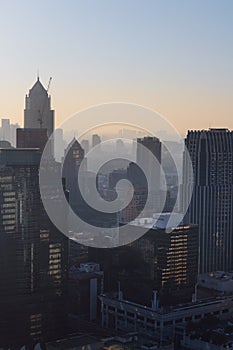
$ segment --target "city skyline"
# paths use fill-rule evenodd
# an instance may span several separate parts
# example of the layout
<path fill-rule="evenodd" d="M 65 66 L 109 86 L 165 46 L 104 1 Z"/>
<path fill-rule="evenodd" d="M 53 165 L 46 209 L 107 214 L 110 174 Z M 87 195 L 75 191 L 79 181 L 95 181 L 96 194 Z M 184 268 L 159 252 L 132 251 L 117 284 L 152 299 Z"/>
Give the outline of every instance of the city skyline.
<path fill-rule="evenodd" d="M 50 76 L 53 76 L 50 92 L 53 97 L 52 107 L 57 113 L 57 126 L 72 114 L 90 106 L 113 101 L 119 101 L 139 104 L 156 110 L 167 118 L 179 131 L 183 137 L 188 129 L 207 129 L 211 127 L 222 127 L 233 128 L 232 116 L 233 108 L 231 100 L 232 80 L 233 75 L 232 64 L 233 49 L 230 44 L 232 29 L 233 4 L 229 1 L 177 2 L 148 1 L 145 7 L 140 1 L 112 2 L 71 1 L 67 4 L 41 1 L 38 5 L 25 0 L 20 2 L 2 4 L 1 19 L 1 26 L 4 33 L 0 40 L 3 54 L 2 59 L 0 89 L 3 103 L 0 112 L 1 118 L 11 118 L 12 122 L 22 122 L 23 117 L 24 97 L 35 81 L 38 69 L 42 83 L 46 87 Z"/>
<path fill-rule="evenodd" d="M 0 350 L 123 349 L 156 349 L 177 350 L 200 349 L 233 349 L 233 107 L 232 100 L 233 64 L 233 0 L 146 0 L 97 0 L 41 1 L 17 0 L 12 2 L 2 2 L 0 14 L 1 75 L 0 88 L 2 102 L 0 110 L 0 313 Z"/>

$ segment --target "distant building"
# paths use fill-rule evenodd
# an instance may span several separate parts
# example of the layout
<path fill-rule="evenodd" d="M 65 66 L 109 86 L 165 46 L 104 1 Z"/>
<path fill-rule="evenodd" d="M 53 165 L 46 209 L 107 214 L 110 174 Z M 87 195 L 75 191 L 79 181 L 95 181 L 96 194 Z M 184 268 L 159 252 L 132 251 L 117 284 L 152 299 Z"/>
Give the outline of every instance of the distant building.
<path fill-rule="evenodd" d="M 129 222 L 133 220 L 137 217 L 141 215 L 141 213 L 145 206 L 147 199 L 149 189 L 148 188 L 148 183 L 145 175 L 143 171 L 137 163 L 131 162 L 127 168 L 127 178 L 133 186 L 134 190 L 133 198 L 127 207 L 122 210 L 121 215 L 122 222 Z M 143 214 L 147 216 L 152 215 L 155 211 L 155 206 L 151 204 L 147 210 L 147 212 Z"/>
<path fill-rule="evenodd" d="M 89 151 L 89 141 L 85 139 L 81 141 L 81 145 L 84 150 L 84 154 L 86 155 Z"/>
<path fill-rule="evenodd" d="M 54 128 L 54 112 L 51 108 L 51 98 L 48 94 L 47 90 L 43 86 L 40 81 L 38 77 L 36 82 L 30 90 L 28 96 L 27 94 L 25 99 L 24 120 L 24 129 L 20 129 L 17 132 L 17 144 L 19 148 L 26 147 L 33 147 L 40 148 L 41 152 L 43 150 L 49 138 L 53 134 Z M 48 145 L 47 152 L 53 159 L 54 153 L 54 141 L 53 136 Z"/>
<path fill-rule="evenodd" d="M 16 129 L 19 128 L 19 124 L 12 124 L 10 123 L 10 119 L 2 119 L 2 121 L 0 129 L 0 141 L 6 141 L 10 142 L 14 147 L 16 144 Z"/>
<path fill-rule="evenodd" d="M 148 192 L 151 196 L 151 200 L 149 204 L 149 208 L 153 211 L 160 211 L 160 201 L 161 189 L 160 185 L 161 161 L 161 143 L 158 138 L 154 137 L 147 136 L 147 137 L 137 139 L 137 164 L 144 167 L 147 171 L 147 181 L 146 186 L 148 186 Z M 154 158 L 150 157 L 150 153 L 153 153 Z"/>
<path fill-rule="evenodd" d="M 116 149 L 117 153 L 123 156 L 126 152 L 125 145 L 122 139 L 117 139 L 116 142 Z"/>
<path fill-rule="evenodd" d="M 66 187 L 69 192 L 69 203 L 74 212 L 84 221 L 77 227 L 76 221 L 71 217 L 69 222 L 70 234 L 85 231 L 84 238 L 91 233 L 86 231 L 85 222 L 99 228 L 101 233 L 101 227 L 107 228 L 114 226 L 115 228 L 117 219 L 115 213 L 106 213 L 97 210 L 88 204 L 88 202 L 84 199 L 87 197 L 91 198 L 93 194 L 91 184 L 97 186 L 96 173 L 87 170 L 86 158 L 84 156 L 84 151 L 79 142 L 74 138 L 70 143 L 66 149 L 63 164 L 63 176 L 66 180 Z M 83 198 L 82 191 L 84 192 L 85 198 Z"/>
<path fill-rule="evenodd" d="M 84 158 L 84 151 L 79 142 L 74 138 L 67 147 L 65 151 L 64 159 L 63 164 L 63 176 L 66 181 L 66 187 L 69 192 L 69 202 L 71 207 L 76 211 L 78 210 L 78 207 L 81 203 L 81 196 L 78 183 L 78 178 L 80 166 Z"/>
<path fill-rule="evenodd" d="M 92 147 L 94 147 L 101 143 L 101 139 L 99 135 L 97 134 L 93 134 L 92 137 Z"/>
<path fill-rule="evenodd" d="M 28 96 L 27 94 L 25 99 L 24 122 L 24 127 L 30 129 L 34 128 L 38 129 L 43 128 L 47 129 L 48 137 L 53 133 L 54 129 L 54 112 L 51 108 L 51 98 L 48 94 L 47 90 L 43 86 L 38 77 L 37 81 L 29 91 Z"/>
<path fill-rule="evenodd" d="M 194 179 L 191 175 L 192 170 L 188 161 L 187 152 L 184 153 L 184 169 L 183 198 L 184 204 L 186 195 L 190 193 L 192 185 L 194 185 L 193 190 L 192 199 L 189 210 L 189 222 L 199 225 L 200 249 L 200 272 L 225 271 L 229 271 L 233 270 L 233 252 L 232 248 L 233 240 L 233 161 L 233 132 L 226 129 L 208 129 L 210 130 L 192 131 L 188 132 L 185 142 L 192 163 Z"/>
<path fill-rule="evenodd" d="M 140 215 L 144 208 L 147 198 L 147 190 L 143 187 L 135 187 L 133 197 L 131 201 L 121 212 L 121 220 L 119 220 L 123 223 L 128 223 L 134 220 L 138 217 L 140 217 Z"/>
<path fill-rule="evenodd" d="M 60 128 L 58 128 L 54 130 L 54 156 L 56 160 L 57 161 L 61 162 L 61 161 L 64 156 L 64 152 L 67 146 L 66 142 L 64 139 L 63 134 L 63 130 Z"/>

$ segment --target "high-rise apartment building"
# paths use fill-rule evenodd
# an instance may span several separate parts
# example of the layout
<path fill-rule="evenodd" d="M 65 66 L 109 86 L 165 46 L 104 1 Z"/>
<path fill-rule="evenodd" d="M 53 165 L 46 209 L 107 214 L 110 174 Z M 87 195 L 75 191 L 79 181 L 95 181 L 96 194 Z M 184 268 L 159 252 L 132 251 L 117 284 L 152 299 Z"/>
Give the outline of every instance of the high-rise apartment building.
<path fill-rule="evenodd" d="M 189 219 L 191 223 L 198 224 L 199 228 L 200 252 L 200 272 L 208 272 L 220 270 L 225 271 L 229 271 L 233 269 L 233 253 L 232 249 L 233 243 L 233 132 L 226 129 L 208 129 L 210 130 L 193 131 L 189 131 L 186 138 L 185 143 L 190 156 L 193 169 L 193 180 L 191 174 L 192 170 L 187 159 L 187 153 L 184 153 L 184 170 L 183 193 L 183 201 L 190 191 L 193 184 L 193 192 L 191 204 L 189 208 Z"/>

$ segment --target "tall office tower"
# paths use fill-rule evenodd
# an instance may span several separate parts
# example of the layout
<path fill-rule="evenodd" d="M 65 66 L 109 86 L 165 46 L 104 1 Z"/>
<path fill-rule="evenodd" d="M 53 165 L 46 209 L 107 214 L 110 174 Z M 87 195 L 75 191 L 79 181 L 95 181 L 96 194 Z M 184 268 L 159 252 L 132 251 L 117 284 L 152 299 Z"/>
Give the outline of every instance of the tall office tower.
<path fill-rule="evenodd" d="M 148 178 L 148 191 L 151 195 L 152 200 L 150 204 L 150 209 L 156 211 L 160 208 L 160 177 L 161 155 L 161 143 L 158 138 L 154 137 L 146 137 L 142 138 L 137 138 L 137 164 L 143 166 L 147 169 L 148 173 L 147 180 Z M 148 151 L 152 153 L 157 160 L 156 163 L 152 158 L 148 156 Z M 140 145 L 145 146 L 140 148 Z"/>
<path fill-rule="evenodd" d="M 41 154 L 40 150 L 7 148 L 0 150 L 0 278 L 0 348 L 18 349 L 25 345 L 33 349 L 33 344 L 60 337 L 65 333 L 65 292 L 67 277 L 67 255 L 68 245 L 67 238 L 56 229 L 49 219 L 43 207 L 40 197 L 38 169 L 40 164 Z"/>
<path fill-rule="evenodd" d="M 191 223 L 195 223 L 199 225 L 200 255 L 200 272 L 208 272 L 220 270 L 229 271 L 233 269 L 233 254 L 232 250 L 233 242 L 233 132 L 226 129 L 208 129 L 210 130 L 193 131 L 189 131 L 186 138 L 185 143 L 191 159 L 192 163 L 194 177 L 193 181 L 194 185 L 192 200 L 189 209 L 189 219 Z M 190 165 L 187 161 L 187 153 L 184 153 L 184 162 L 183 201 L 191 189 L 192 182 Z"/>
<path fill-rule="evenodd" d="M 93 134 L 92 137 L 92 147 L 94 147 L 101 143 L 101 139 L 99 135 L 97 134 Z"/>
<path fill-rule="evenodd" d="M 51 98 L 48 94 L 47 90 L 43 86 L 40 81 L 38 76 L 37 81 L 29 91 L 28 96 L 27 94 L 25 99 L 24 122 L 24 128 L 45 128 L 48 132 L 48 136 L 50 136 L 54 129 L 54 112 L 51 108 Z"/>

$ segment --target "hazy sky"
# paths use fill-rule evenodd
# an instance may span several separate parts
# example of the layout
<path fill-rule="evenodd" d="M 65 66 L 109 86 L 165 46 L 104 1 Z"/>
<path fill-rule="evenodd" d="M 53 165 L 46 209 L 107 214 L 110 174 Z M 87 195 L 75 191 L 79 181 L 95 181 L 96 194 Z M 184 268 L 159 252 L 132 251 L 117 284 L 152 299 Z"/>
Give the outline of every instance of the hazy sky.
<path fill-rule="evenodd" d="M 1 0 L 0 5 L 0 46 L 1 50 L 0 81 L 1 98 L 0 117 L 11 117 L 13 121 L 22 121 L 25 94 L 35 81 L 38 67 L 42 81 L 46 87 L 50 76 L 54 78 L 51 85 L 52 105 L 56 112 L 57 125 L 70 115 L 85 107 L 104 102 L 119 101 L 138 103 L 154 109 L 167 117 L 182 134 L 189 128 L 228 127 L 233 129 L 233 0 L 223 0 L 94 0 L 6 1 Z"/>

